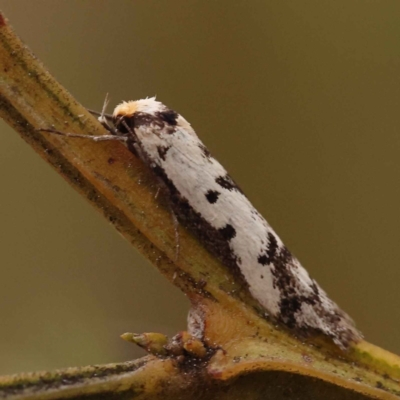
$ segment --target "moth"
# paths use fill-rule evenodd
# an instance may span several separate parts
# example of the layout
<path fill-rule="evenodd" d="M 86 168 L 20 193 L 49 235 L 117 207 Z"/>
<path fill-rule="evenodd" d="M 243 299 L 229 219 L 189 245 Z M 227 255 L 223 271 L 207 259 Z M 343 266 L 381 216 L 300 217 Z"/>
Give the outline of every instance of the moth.
<path fill-rule="evenodd" d="M 251 294 L 272 318 L 283 323 L 289 328 L 304 332 L 318 331 L 328 336 L 343 350 L 352 342 L 358 342 L 362 337 L 350 317 L 333 302 L 291 253 L 268 223 L 254 207 L 224 168 L 210 153 L 186 119 L 154 98 L 123 102 L 115 108 L 112 117 L 105 118 L 104 109 L 99 119 L 111 134 L 104 136 L 91 136 L 57 132 L 51 129 L 43 130 L 74 137 L 90 138 L 97 141 L 110 140 L 119 140 L 125 143 L 129 150 L 142 160 L 162 183 L 172 208 L 179 221 L 196 235 L 208 250 L 220 259 L 225 266 L 240 276 Z M 114 123 L 112 127 L 108 122 L 109 118 Z"/>

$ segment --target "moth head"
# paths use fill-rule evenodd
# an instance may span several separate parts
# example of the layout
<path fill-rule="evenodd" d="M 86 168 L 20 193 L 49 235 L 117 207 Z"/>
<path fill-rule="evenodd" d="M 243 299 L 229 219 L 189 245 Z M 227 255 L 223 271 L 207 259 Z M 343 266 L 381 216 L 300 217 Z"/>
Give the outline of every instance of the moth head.
<path fill-rule="evenodd" d="M 185 129 L 191 135 L 196 136 L 190 125 L 184 118 L 174 111 L 155 99 L 154 97 L 133 101 L 123 102 L 116 107 L 113 113 L 113 121 L 116 128 L 121 134 L 127 134 L 131 131 L 134 131 L 138 128 L 145 128 L 146 132 L 151 132 L 158 135 L 162 133 L 171 134 L 177 129 Z M 151 128 L 150 130 L 146 128 Z"/>
<path fill-rule="evenodd" d="M 178 114 L 172 110 L 168 109 L 165 105 L 160 102 L 155 100 L 155 97 L 148 98 L 134 101 L 123 102 L 116 107 L 113 113 L 113 123 L 120 133 L 128 133 L 128 128 L 133 130 L 140 126 L 147 125 L 151 125 L 155 128 L 162 128 L 168 125 L 175 126 L 177 123 Z"/>

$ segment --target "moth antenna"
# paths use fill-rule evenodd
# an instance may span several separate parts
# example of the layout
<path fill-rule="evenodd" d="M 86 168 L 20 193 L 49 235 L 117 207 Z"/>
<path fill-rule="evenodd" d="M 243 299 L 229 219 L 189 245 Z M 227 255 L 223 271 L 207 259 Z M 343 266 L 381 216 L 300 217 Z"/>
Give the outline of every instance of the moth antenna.
<path fill-rule="evenodd" d="M 101 113 L 101 117 L 103 120 L 105 113 L 106 109 L 109 103 L 109 95 L 107 92 L 106 95 L 103 105 L 103 107 Z"/>
<path fill-rule="evenodd" d="M 106 141 L 116 140 L 117 141 L 125 142 L 129 139 L 128 138 L 124 136 L 106 135 L 102 135 L 98 136 L 94 135 L 89 135 L 77 134 L 59 131 L 52 128 L 40 128 L 36 131 L 51 133 L 56 134 L 61 136 L 79 138 L 89 139 L 95 141 L 95 142 Z"/>
<path fill-rule="evenodd" d="M 112 114 L 107 114 L 105 113 L 103 114 L 100 112 L 90 109 L 87 108 L 87 111 L 91 114 L 95 116 L 99 116 L 98 117 L 102 116 L 108 120 L 112 120 L 113 118 Z"/>
<path fill-rule="evenodd" d="M 104 128 L 112 134 L 114 135 L 118 135 L 119 133 L 117 129 L 109 124 L 107 120 L 112 120 L 112 116 L 108 117 L 109 116 L 106 117 L 105 111 L 109 103 L 109 97 L 108 93 L 107 93 L 104 101 L 102 110 L 99 116 L 98 117 L 98 121 L 102 124 Z"/>

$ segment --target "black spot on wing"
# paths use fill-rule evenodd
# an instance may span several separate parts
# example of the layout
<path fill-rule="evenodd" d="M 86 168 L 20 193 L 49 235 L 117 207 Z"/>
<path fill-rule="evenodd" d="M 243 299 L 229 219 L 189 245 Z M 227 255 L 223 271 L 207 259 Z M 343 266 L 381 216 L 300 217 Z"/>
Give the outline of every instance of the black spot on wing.
<path fill-rule="evenodd" d="M 327 319 L 328 313 L 322 308 L 318 287 L 312 279 L 309 287 L 306 283 L 299 280 L 298 275 L 298 266 L 297 261 L 286 247 L 282 247 L 280 251 L 276 251 L 273 263 L 274 267 L 271 271 L 273 278 L 273 286 L 279 290 L 280 296 L 279 309 L 280 307 L 279 317 L 285 324 L 291 328 L 300 326 L 296 319 L 296 313 L 301 312 L 302 304 L 307 304 L 313 307 L 314 311 L 322 318 Z M 331 319 L 336 317 L 330 316 L 328 317 Z"/>
<path fill-rule="evenodd" d="M 275 268 L 273 273 L 274 277 L 274 285 L 282 291 L 296 286 L 297 278 L 294 277 L 293 270 L 293 257 L 289 250 L 284 245 L 280 250 L 279 254 L 274 257 L 273 262 Z"/>
<path fill-rule="evenodd" d="M 165 161 L 165 157 L 168 151 L 171 147 L 172 146 L 158 146 L 157 149 L 159 155 L 161 159 Z"/>
<path fill-rule="evenodd" d="M 179 114 L 173 110 L 169 109 L 165 109 L 167 110 L 155 113 L 156 117 L 157 116 L 162 120 L 169 124 L 174 126 L 177 125 L 177 119 L 179 116 Z"/>
<path fill-rule="evenodd" d="M 227 174 L 226 175 L 217 177 L 215 180 L 217 184 L 218 184 L 222 187 L 230 191 L 232 191 L 234 190 L 239 192 L 243 194 L 243 193 L 236 183 L 233 181 L 231 177 Z"/>
<path fill-rule="evenodd" d="M 279 304 L 280 310 L 280 319 L 291 328 L 296 327 L 296 321 L 295 314 L 300 310 L 303 299 L 299 292 L 303 291 L 299 287 L 300 283 L 293 269 L 293 256 L 285 246 L 280 249 L 279 254 L 275 254 L 273 261 L 274 268 L 271 271 L 273 278 L 273 286 L 279 290 L 281 299 Z"/>
<path fill-rule="evenodd" d="M 198 146 L 200 149 L 202 153 L 202 156 L 207 159 L 209 159 L 211 158 L 211 154 L 209 150 L 207 148 L 203 143 L 199 143 Z"/>
<path fill-rule="evenodd" d="M 277 252 L 278 248 L 278 244 L 276 236 L 271 232 L 268 232 L 267 236 L 268 242 L 267 256 L 271 261 L 275 259 Z"/>
<path fill-rule="evenodd" d="M 232 239 L 236 236 L 236 231 L 232 225 L 228 224 L 224 227 L 219 229 L 219 231 L 226 240 L 228 241 Z"/>
<path fill-rule="evenodd" d="M 212 190 L 208 190 L 205 196 L 210 204 L 213 204 L 217 202 L 218 198 L 219 197 L 221 193 L 217 191 Z"/>
<path fill-rule="evenodd" d="M 281 299 L 279 306 L 280 308 L 280 314 L 279 318 L 290 328 L 296 328 L 297 324 L 295 314 L 301 309 L 302 301 L 301 296 L 294 295 L 286 298 Z"/>
<path fill-rule="evenodd" d="M 277 240 L 275 236 L 272 232 L 268 232 L 267 237 L 267 241 L 268 243 L 266 248 L 258 257 L 258 263 L 259 263 L 264 266 L 268 264 L 273 263 L 276 257 L 277 252 L 278 248 L 278 244 Z"/>
<path fill-rule="evenodd" d="M 269 262 L 269 261 L 267 256 L 265 255 L 260 255 L 257 260 L 259 264 L 263 265 L 264 266 L 270 263 Z"/>

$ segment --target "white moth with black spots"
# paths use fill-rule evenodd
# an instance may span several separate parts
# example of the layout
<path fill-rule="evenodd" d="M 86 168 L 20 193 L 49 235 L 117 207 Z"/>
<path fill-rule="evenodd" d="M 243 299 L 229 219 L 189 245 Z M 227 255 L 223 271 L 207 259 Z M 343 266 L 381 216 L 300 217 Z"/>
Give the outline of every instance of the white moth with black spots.
<path fill-rule="evenodd" d="M 328 335 L 343 350 L 352 342 L 358 342 L 362 337 L 355 327 L 353 321 L 325 293 L 290 252 L 267 222 L 253 206 L 220 163 L 213 157 L 184 118 L 152 97 L 136 101 L 123 102 L 115 108 L 112 119 L 115 128 L 108 129 L 146 164 L 163 183 L 172 208 L 181 223 L 192 231 L 206 247 L 229 268 L 243 279 L 251 294 L 265 309 L 267 314 L 291 328 L 304 332 L 316 330 Z M 107 125 L 103 115 L 100 120 Z"/>

